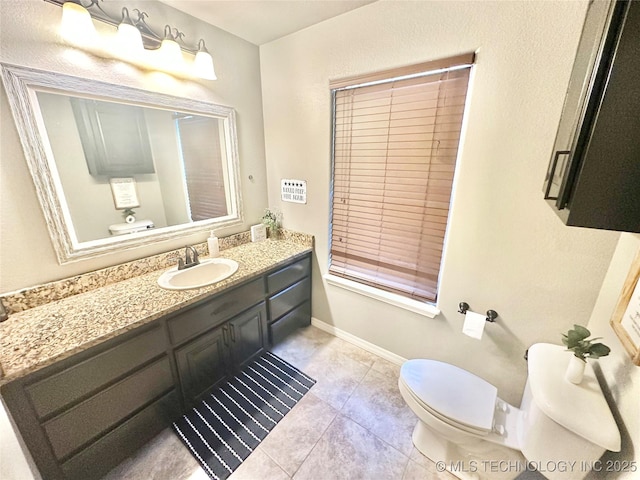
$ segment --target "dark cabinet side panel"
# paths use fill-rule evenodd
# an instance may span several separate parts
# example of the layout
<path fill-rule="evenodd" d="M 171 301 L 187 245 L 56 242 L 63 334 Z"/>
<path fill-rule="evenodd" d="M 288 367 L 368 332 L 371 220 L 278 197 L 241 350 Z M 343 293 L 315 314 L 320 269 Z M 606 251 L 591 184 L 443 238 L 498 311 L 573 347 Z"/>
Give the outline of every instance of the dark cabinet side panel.
<path fill-rule="evenodd" d="M 594 118 L 594 126 L 585 149 L 579 174 L 573 188 L 569 206 L 571 211 L 569 224 L 574 225 L 640 233 L 640 24 L 640 2 L 630 2 L 624 25 L 615 53 L 615 61 L 611 69 L 601 102 Z"/>

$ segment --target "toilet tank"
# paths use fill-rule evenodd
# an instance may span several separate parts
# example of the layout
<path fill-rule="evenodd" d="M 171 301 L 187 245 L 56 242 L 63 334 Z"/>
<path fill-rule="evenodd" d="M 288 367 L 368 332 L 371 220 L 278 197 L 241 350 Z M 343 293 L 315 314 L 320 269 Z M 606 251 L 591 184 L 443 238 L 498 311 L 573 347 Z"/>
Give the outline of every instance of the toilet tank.
<path fill-rule="evenodd" d="M 131 223 L 122 223 L 110 225 L 109 228 L 110 234 L 114 236 L 118 235 L 122 235 L 144 231 L 154 228 L 154 223 L 150 220 L 142 220 L 138 221 L 135 221 Z"/>
<path fill-rule="evenodd" d="M 535 344 L 528 351 L 528 377 L 522 401 L 519 430 L 522 453 L 533 466 L 550 480 L 583 479 L 606 450 L 619 451 L 621 446 L 620 433 L 591 366 L 587 364 L 583 381 L 578 386 L 563 379 L 571 354 L 561 346 L 548 344 Z"/>

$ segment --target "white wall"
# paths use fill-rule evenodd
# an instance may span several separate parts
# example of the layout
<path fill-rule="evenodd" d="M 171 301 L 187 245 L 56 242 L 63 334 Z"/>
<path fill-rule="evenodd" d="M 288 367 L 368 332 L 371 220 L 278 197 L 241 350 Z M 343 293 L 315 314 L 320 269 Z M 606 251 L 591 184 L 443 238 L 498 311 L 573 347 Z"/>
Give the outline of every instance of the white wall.
<path fill-rule="evenodd" d="M 316 259 L 313 294 L 313 316 L 403 357 L 432 357 L 452 362 L 478 374 L 495 384 L 503 398 L 518 405 L 525 380 L 524 350 L 532 343 L 542 341 L 560 343 L 560 335 L 575 323 L 587 323 L 619 234 L 564 226 L 542 199 L 542 187 L 586 7 L 586 2 L 441 2 L 379 1 L 260 47 L 269 196 L 270 205 L 282 208 L 285 227 L 316 235 Z M 320 274 L 327 272 L 330 168 L 330 105 L 329 80 L 441 58 L 470 51 L 478 51 L 471 85 L 466 134 L 462 144 L 438 305 L 443 314 L 432 320 L 323 283 Z M 467 301 L 475 311 L 495 310 L 501 315 L 497 324 L 487 326 L 483 340 L 477 341 L 461 335 L 463 317 L 456 312 L 460 301 Z M 307 179 L 308 203 L 304 205 L 279 202 L 280 178 Z"/>
<path fill-rule="evenodd" d="M 169 23 L 185 32 L 194 43 L 203 37 L 214 58 L 218 80 L 214 82 L 180 80 L 164 75 L 148 73 L 114 60 L 102 59 L 65 46 L 57 31 L 61 16 L 61 7 L 40 0 L 21 0 L 17 2 L 0 1 L 0 61 L 87 78 L 231 106 L 236 110 L 245 226 L 218 233 L 224 235 L 244 230 L 258 221 L 267 205 L 259 51 L 256 46 L 156 1 L 127 1 L 128 9 L 139 8 L 149 13 L 149 23 L 162 25 Z M 60 266 L 57 261 L 45 222 L 27 166 L 3 87 L 0 87 L 0 104 L 0 292 L 7 292 L 128 261 L 204 240 L 209 232 L 126 252 Z"/>
<path fill-rule="evenodd" d="M 608 465 L 615 467 L 609 472 L 594 473 L 590 478 L 619 478 L 629 479 L 638 478 L 640 470 L 640 366 L 635 366 L 609 324 L 611 318 L 631 265 L 636 255 L 640 254 L 640 234 L 622 234 L 620 238 L 588 325 L 593 337 L 603 337 L 601 341 L 612 349 L 610 355 L 597 360 L 596 371 L 610 402 L 615 403 L 613 411 L 617 421 L 621 427 L 622 451 L 617 454 L 608 453 L 603 459 L 603 466 L 607 467 L 606 461 L 615 462 Z M 630 467 L 621 472 L 616 471 L 616 465 L 615 460 L 623 462 L 629 467 L 635 462 L 635 472 Z"/>

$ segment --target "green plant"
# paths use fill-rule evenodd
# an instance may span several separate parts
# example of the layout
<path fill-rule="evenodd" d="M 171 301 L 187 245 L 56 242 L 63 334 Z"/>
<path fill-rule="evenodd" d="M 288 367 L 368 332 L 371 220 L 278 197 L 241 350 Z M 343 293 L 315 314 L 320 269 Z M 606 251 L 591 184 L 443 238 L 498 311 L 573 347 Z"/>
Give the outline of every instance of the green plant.
<path fill-rule="evenodd" d="M 279 234 L 281 227 L 282 213 L 274 209 L 267 208 L 262 218 L 262 223 L 269 229 L 270 235 L 276 236 Z"/>
<path fill-rule="evenodd" d="M 573 352 L 575 356 L 584 361 L 588 358 L 593 358 L 595 359 L 609 355 L 610 351 L 610 348 L 602 343 L 594 343 L 595 341 L 600 339 L 601 337 L 589 339 L 591 332 L 583 326 L 575 324 L 573 329 L 570 329 L 566 334 L 562 334 L 562 343 L 567 346 L 567 350 Z"/>
<path fill-rule="evenodd" d="M 125 218 L 130 215 L 135 215 L 135 211 L 130 208 L 126 208 L 122 213 L 123 217 Z"/>

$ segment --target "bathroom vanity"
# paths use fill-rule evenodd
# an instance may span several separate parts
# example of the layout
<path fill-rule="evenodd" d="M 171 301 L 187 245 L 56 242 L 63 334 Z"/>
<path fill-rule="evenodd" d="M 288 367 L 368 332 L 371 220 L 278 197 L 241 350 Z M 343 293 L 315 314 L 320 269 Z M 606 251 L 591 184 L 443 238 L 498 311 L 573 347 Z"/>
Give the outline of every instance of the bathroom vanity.
<path fill-rule="evenodd" d="M 292 246 L 290 255 L 279 251 L 275 262 L 251 258 L 256 247 L 250 244 L 223 252 L 224 256 L 235 256 L 240 266 L 238 273 L 222 286 L 180 292 L 166 291 L 153 284 L 160 271 L 127 281 L 142 283 L 149 293 L 142 295 L 131 292 L 130 301 L 148 301 L 150 296 L 169 305 L 172 299 L 179 299 L 177 307 L 162 308 L 145 317 L 146 304 L 141 306 L 139 318 L 132 318 L 104 341 L 98 339 L 79 345 L 49 360 L 40 358 L 41 365 L 23 365 L 18 369 L 5 367 L 5 378 L 0 380 L 0 393 L 41 473 L 47 479 L 81 479 L 100 478 L 256 356 L 297 328 L 310 323 L 311 248 Z M 84 306 L 98 316 L 113 307 L 96 303 Z M 78 295 L 55 303 L 78 302 Z M 91 297 L 87 291 L 85 301 L 100 298 L 98 291 Z M 286 242 L 269 242 L 281 249 Z"/>

